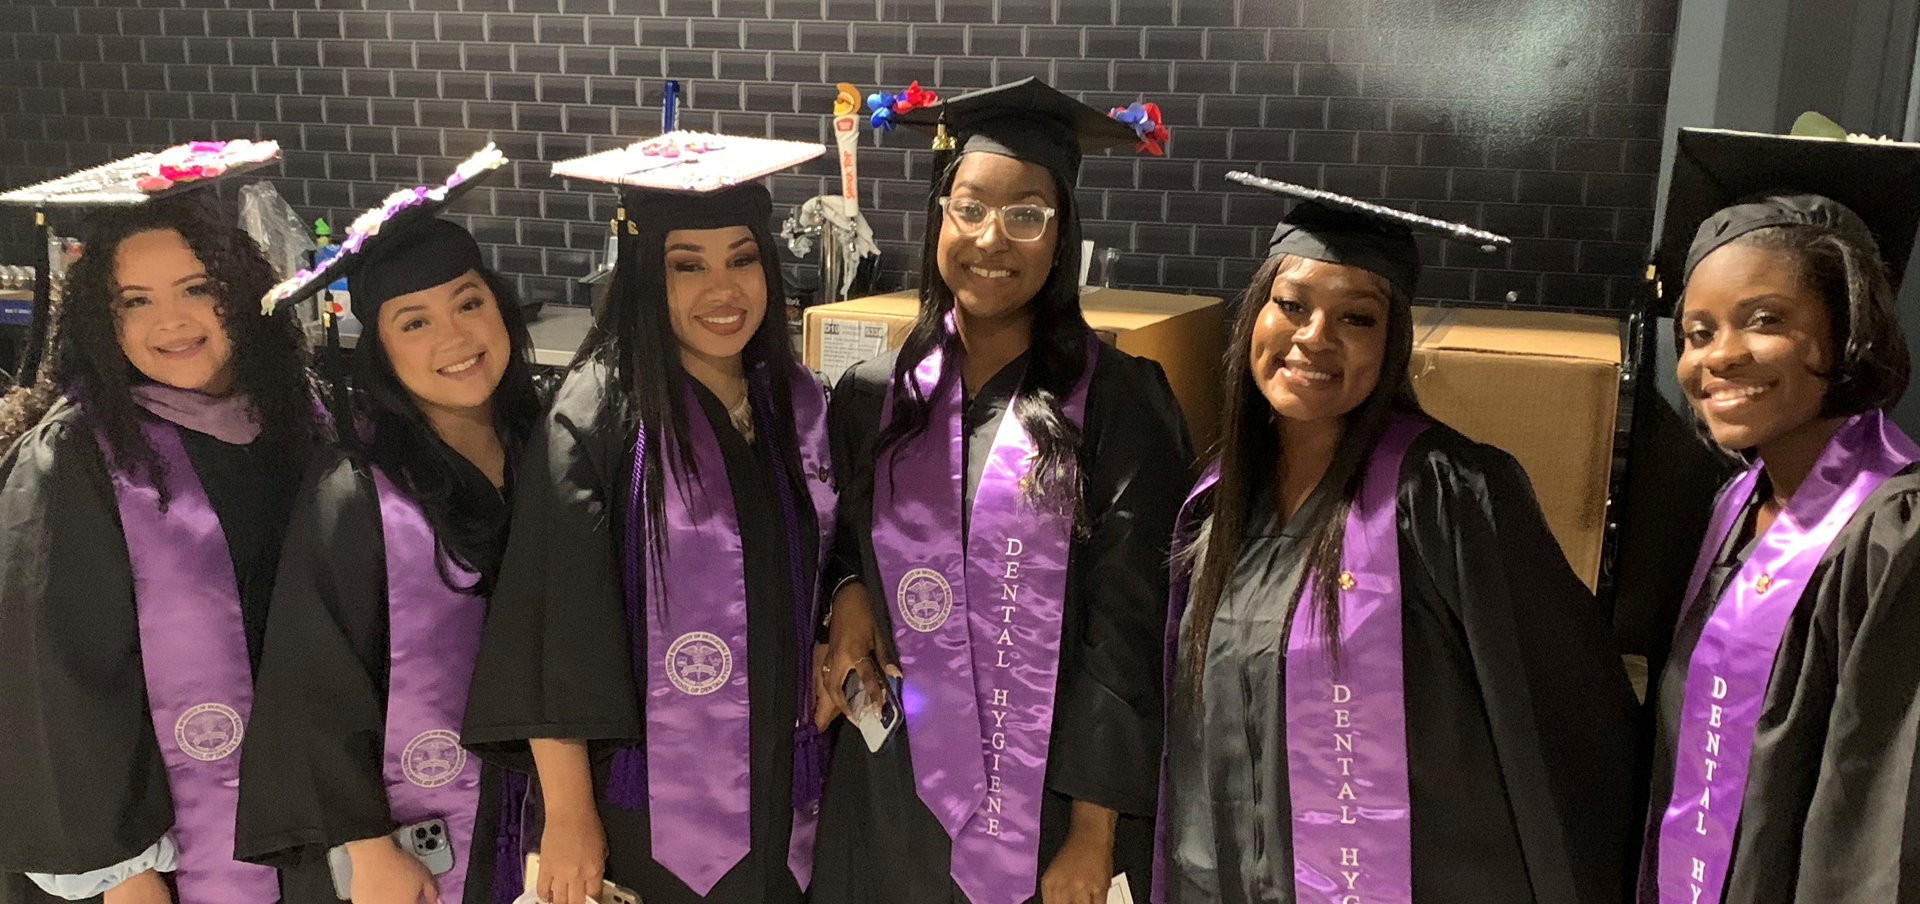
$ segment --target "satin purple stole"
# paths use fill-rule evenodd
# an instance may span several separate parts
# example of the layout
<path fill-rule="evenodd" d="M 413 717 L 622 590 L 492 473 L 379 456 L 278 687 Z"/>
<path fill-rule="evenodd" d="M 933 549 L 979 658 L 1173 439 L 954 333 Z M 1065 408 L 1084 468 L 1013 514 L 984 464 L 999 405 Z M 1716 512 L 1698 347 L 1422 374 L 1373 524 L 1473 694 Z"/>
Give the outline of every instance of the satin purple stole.
<path fill-rule="evenodd" d="M 961 517 L 966 471 L 963 387 L 958 373 L 945 373 L 943 351 L 936 349 L 913 370 L 920 393 L 933 404 L 928 428 L 882 456 L 876 467 L 873 544 L 888 603 L 894 607 L 894 636 L 904 673 L 903 698 L 918 794 L 953 840 L 951 875 L 972 904 L 1016 904 L 1034 895 L 1037 882 L 1040 816 L 1052 724 L 1071 537 L 1071 503 L 1039 510 L 1022 499 L 1034 445 L 1008 406 L 974 497 L 970 520 Z M 1063 407 L 1068 418 L 1079 425 L 1098 354 L 1098 339 L 1088 335 L 1086 367 Z"/>
<path fill-rule="evenodd" d="M 1389 421 L 1372 454 L 1345 526 L 1341 573 L 1337 576 L 1340 636 L 1336 667 L 1323 628 L 1309 604 L 1317 577 L 1308 574 L 1297 601 L 1286 656 L 1286 730 L 1289 788 L 1292 810 L 1295 895 L 1298 904 L 1410 904 L 1412 899 L 1410 814 L 1397 497 L 1402 462 L 1411 443 L 1432 424 L 1424 419 L 1397 417 Z"/>
<path fill-rule="evenodd" d="M 688 476 L 671 467 L 664 508 L 665 551 L 662 561 L 644 563 L 646 643 L 646 766 L 653 858 L 704 896 L 750 849 L 750 741 L 746 591 L 742 544 L 725 462 L 717 439 L 689 385 L 686 402 L 695 415 L 687 419 L 693 453 Z M 826 432 L 824 392 L 809 373 L 796 369 L 792 389 L 802 463 L 821 536 L 821 556 L 830 550 L 835 514 Z M 787 864 L 803 890 L 810 882 L 817 797 L 796 807 Z M 799 637 L 800 654 L 811 682 L 811 630 Z M 645 518 L 643 503 L 631 505 L 629 519 Z M 812 712 L 799 712 L 799 721 L 810 722 Z"/>
<path fill-rule="evenodd" d="M 1375 447 L 1346 524 L 1338 598 L 1341 634 L 1339 669 L 1334 670 L 1324 639 L 1308 605 L 1317 578 L 1310 573 L 1301 585 L 1286 656 L 1286 708 L 1289 793 L 1293 818 L 1295 897 L 1300 904 L 1406 903 L 1411 901 L 1410 789 L 1408 784 L 1397 506 L 1398 477 L 1408 448 L 1433 422 L 1404 415 L 1390 419 Z M 1163 662 L 1166 700 L 1173 701 L 1181 621 L 1188 599 L 1191 574 L 1179 569 L 1173 576 Z M 1167 766 L 1164 752 L 1152 900 L 1158 904 L 1167 900 Z M 1195 502 L 1218 482 L 1215 465 L 1194 485 L 1177 522 L 1175 549 L 1183 548 L 1199 525 Z"/>
<path fill-rule="evenodd" d="M 1827 549 L 1872 492 L 1886 480 L 1920 458 L 1920 448 L 1877 409 L 1849 418 L 1830 440 L 1810 472 L 1724 591 L 1690 658 L 1679 730 L 1672 797 L 1659 823 L 1658 904 L 1717 904 L 1722 898 L 1741 810 L 1756 727 L 1783 632 Z M 1685 599 L 1688 606 L 1695 605 L 1712 564 L 1757 486 L 1765 462 L 1757 461 L 1723 491 L 1698 554 Z"/>
<path fill-rule="evenodd" d="M 148 704 L 167 774 L 176 819 L 171 831 L 180 853 L 175 880 L 180 900 L 194 904 L 261 904 L 279 898 L 278 875 L 273 868 L 238 862 L 233 858 L 239 775 L 237 755 L 252 702 L 252 677 L 239 593 L 223 529 L 192 466 L 176 426 L 155 418 L 144 418 L 140 428 L 164 469 L 171 498 L 163 512 L 152 480 L 113 467 L 111 447 L 101 440 L 129 553 Z"/>
<path fill-rule="evenodd" d="M 442 579 L 436 535 L 415 501 L 399 489 L 382 470 L 371 469 L 380 504 L 390 629 L 390 653 L 383 772 L 391 817 L 401 826 L 438 817 L 447 823 L 455 869 L 435 878 L 442 901 L 462 901 L 480 799 L 481 765 L 461 747 L 459 733 L 484 622 L 485 600 L 452 588 Z M 465 586 L 478 576 L 449 559 L 448 571 Z"/>

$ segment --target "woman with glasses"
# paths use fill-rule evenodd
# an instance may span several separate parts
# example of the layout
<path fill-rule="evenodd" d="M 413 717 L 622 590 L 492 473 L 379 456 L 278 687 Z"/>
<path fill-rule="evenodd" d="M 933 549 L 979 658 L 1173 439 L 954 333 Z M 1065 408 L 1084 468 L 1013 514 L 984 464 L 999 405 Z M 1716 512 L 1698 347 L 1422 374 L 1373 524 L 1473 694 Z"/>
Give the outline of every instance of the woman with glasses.
<path fill-rule="evenodd" d="M 897 699 L 905 719 L 885 742 L 845 727 L 839 732 L 821 821 L 813 901 L 1098 904 L 1121 873 L 1145 895 L 1160 744 L 1160 639 L 1167 597 L 1165 567 L 1172 525 L 1190 477 L 1191 451 L 1178 407 L 1160 367 L 1099 343 L 1080 313 L 1077 284 L 1081 247 L 1072 191 L 1082 153 L 1129 142 L 1132 130 L 1032 79 L 903 114 L 908 124 L 951 127 L 965 142 L 929 200 L 920 315 L 901 349 L 852 368 L 839 383 L 828 420 L 843 491 L 828 649 L 818 676 L 823 717 L 861 715 L 843 693 L 849 672 L 868 699 Z"/>

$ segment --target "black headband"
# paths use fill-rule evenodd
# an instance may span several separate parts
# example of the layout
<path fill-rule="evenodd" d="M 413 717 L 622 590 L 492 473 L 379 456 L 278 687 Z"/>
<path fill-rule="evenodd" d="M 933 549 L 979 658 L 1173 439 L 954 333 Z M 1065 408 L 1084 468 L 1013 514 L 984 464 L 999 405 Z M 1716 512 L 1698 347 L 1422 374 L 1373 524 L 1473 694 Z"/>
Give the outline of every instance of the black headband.
<path fill-rule="evenodd" d="M 1772 192 L 1750 197 L 1719 211 L 1701 223 L 1690 246 L 1685 266 L 1685 279 L 1690 279 L 1696 267 L 1711 253 L 1745 235 L 1766 228 L 1782 226 L 1805 226 L 1828 230 L 1860 242 L 1865 246 L 1878 250 L 1878 245 L 1869 227 L 1856 213 L 1841 203 L 1821 195 L 1806 193 Z"/>
<path fill-rule="evenodd" d="M 411 216 L 406 211 L 383 226 L 382 235 L 369 242 L 359 266 L 347 277 L 352 311 L 364 331 L 374 331 L 380 307 L 392 299 L 447 283 L 484 267 L 481 251 L 471 234 L 461 226 L 425 213 Z"/>

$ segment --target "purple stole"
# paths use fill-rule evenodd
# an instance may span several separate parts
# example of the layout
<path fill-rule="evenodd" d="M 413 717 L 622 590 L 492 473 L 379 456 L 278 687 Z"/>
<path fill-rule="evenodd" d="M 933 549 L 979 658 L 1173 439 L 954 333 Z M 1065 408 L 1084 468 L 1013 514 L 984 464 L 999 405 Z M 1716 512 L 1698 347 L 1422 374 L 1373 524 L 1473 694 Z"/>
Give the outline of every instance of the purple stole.
<path fill-rule="evenodd" d="M 750 849 L 750 741 L 746 589 L 742 546 L 733 498 L 720 445 L 689 384 L 687 394 L 691 476 L 667 467 L 663 561 L 646 562 L 639 522 L 646 517 L 639 467 L 646 439 L 643 430 L 636 447 L 628 514 L 627 547 L 630 619 L 646 628 L 634 631 L 636 647 L 644 642 L 645 789 L 652 822 L 652 858 L 704 896 Z M 791 382 L 801 466 L 819 527 L 821 561 L 814 563 L 815 579 L 832 543 L 836 495 L 832 486 L 824 391 L 808 372 L 796 367 Z M 803 890 L 810 883 L 818 792 L 802 796 L 803 775 L 818 775 L 818 764 L 807 762 L 813 747 L 796 741 L 795 803 L 787 864 Z M 811 690 L 812 609 L 809 597 L 796 600 L 803 691 Z M 762 373 L 755 373 L 756 411 L 762 425 L 776 422 Z M 646 611 L 640 611 L 634 572 L 644 571 Z M 797 717 L 810 731 L 811 711 L 803 708 Z M 632 767 L 616 762 L 615 784 Z M 761 442 L 777 443 L 774 433 L 763 428 Z M 610 788 L 610 798 L 626 794 Z"/>
<path fill-rule="evenodd" d="M 141 653 L 149 708 L 167 774 L 176 819 L 171 831 L 180 855 L 175 880 L 180 900 L 197 904 L 259 904 L 279 898 L 277 870 L 233 860 L 239 777 L 238 753 L 252 701 L 252 677 L 237 583 L 222 527 L 198 479 L 174 423 L 143 417 L 141 430 L 165 471 L 171 499 L 163 512 L 152 479 L 113 467 L 112 451 L 103 438 L 99 444 L 106 457 L 132 569 Z"/>
<path fill-rule="evenodd" d="M 371 469 L 380 504 L 390 623 L 390 653 L 383 772 L 391 816 L 400 826 L 440 817 L 447 824 L 455 869 L 435 879 L 443 901 L 460 902 L 463 898 L 479 800 L 481 766 L 460 745 L 459 731 L 484 621 L 484 600 L 446 585 L 437 563 L 438 539 L 415 501 L 378 468 Z M 449 559 L 446 565 L 456 580 L 478 576 Z"/>
<path fill-rule="evenodd" d="M 1920 458 L 1920 448 L 1876 409 L 1848 419 L 1830 440 L 1807 477 L 1723 592 L 1690 658 L 1679 730 L 1672 796 L 1658 823 L 1658 904 L 1719 903 L 1728 872 L 1748 774 L 1754 734 L 1783 632 L 1827 549 L 1871 493 L 1886 480 Z M 1695 606 L 1710 567 L 1754 491 L 1765 463 L 1758 460 L 1723 491 L 1696 559 L 1685 601 Z"/>
<path fill-rule="evenodd" d="M 876 466 L 873 545 L 887 600 L 895 607 L 894 637 L 904 673 L 903 708 L 913 742 L 913 767 L 919 796 L 953 840 L 951 875 L 972 904 L 1017 904 L 1036 893 L 1041 806 L 1052 724 L 1070 548 L 1072 499 L 1039 510 L 1022 499 L 1033 446 L 1009 403 L 975 494 L 969 521 L 962 513 L 967 464 L 962 380 L 944 369 L 944 352 L 938 348 L 916 366 L 912 377 L 932 408 L 927 428 L 881 456 Z M 1083 375 L 1063 406 L 1068 419 L 1081 424 L 1099 345 L 1089 334 Z"/>
<path fill-rule="evenodd" d="M 1297 597 L 1286 653 L 1285 709 L 1289 793 L 1292 813 L 1295 897 L 1299 904 L 1408 904 L 1412 901 L 1410 816 L 1397 499 L 1401 466 L 1412 442 L 1432 424 L 1431 420 L 1396 414 L 1388 421 L 1372 453 L 1346 522 L 1339 587 L 1340 663 L 1334 668 L 1322 628 L 1310 604 L 1317 575 L 1307 574 Z M 1176 574 L 1172 587 L 1164 658 L 1168 701 L 1172 700 L 1182 615 L 1187 603 L 1189 574 Z M 1163 755 L 1161 810 L 1153 901 L 1166 901 L 1166 769 Z M 1196 525 L 1195 500 L 1217 483 L 1218 471 L 1210 469 L 1191 492 L 1180 516 L 1176 549 Z"/>

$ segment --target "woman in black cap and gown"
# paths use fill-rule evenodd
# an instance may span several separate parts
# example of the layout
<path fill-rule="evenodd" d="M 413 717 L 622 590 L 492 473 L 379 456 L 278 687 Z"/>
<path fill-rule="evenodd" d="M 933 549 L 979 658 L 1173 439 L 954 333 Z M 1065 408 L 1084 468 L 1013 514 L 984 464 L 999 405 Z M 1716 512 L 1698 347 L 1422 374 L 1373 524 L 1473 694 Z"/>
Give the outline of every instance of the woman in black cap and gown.
<path fill-rule="evenodd" d="M 1567 564 L 1515 459 L 1423 415 L 1409 375 L 1419 258 L 1414 230 L 1494 248 L 1505 238 L 1299 186 L 1233 173 L 1235 181 L 1304 199 L 1284 218 L 1241 305 L 1226 364 L 1221 448 L 1183 512 L 1167 643 L 1170 724 L 1163 806 L 1163 904 L 1386 901 L 1431 904 L 1617 904 L 1625 896 L 1636 815 L 1631 694 L 1603 612 Z"/>
<path fill-rule="evenodd" d="M 833 506 L 822 387 L 792 360 L 768 190 L 751 179 L 820 155 L 823 146 L 675 131 L 633 146 L 555 165 L 557 174 L 629 185 L 619 219 L 620 253 L 606 303 L 519 468 L 512 529 L 476 669 L 462 738 L 484 758 L 537 772 L 541 797 L 529 807 L 524 842 L 540 854 L 532 890 L 550 904 L 610 901 L 601 881 L 634 891 L 649 904 L 798 903 L 809 879 L 822 747 L 810 721 L 815 584 Z"/>
<path fill-rule="evenodd" d="M 234 787 L 288 509 L 304 463 L 323 435 L 297 324 L 288 310 L 262 317 L 258 299 L 276 281 L 274 271 L 252 240 L 200 191 L 104 213 L 87 230 L 86 253 L 72 268 L 54 318 L 54 338 L 37 382 L 0 402 L 0 735 L 0 903 L 65 900 L 260 904 L 326 881 L 324 872 L 277 872 L 233 859 Z"/>
<path fill-rule="evenodd" d="M 468 231 L 435 215 L 452 197 L 400 212 L 322 272 L 295 281 L 274 296 L 278 306 L 322 290 L 344 271 L 361 333 L 353 358 L 354 403 L 341 445 L 316 456 L 297 499 L 278 578 L 251 730 L 243 756 L 236 852 L 244 859 L 272 865 L 312 863 L 336 872 L 336 883 L 358 904 L 417 901 L 424 896 L 452 904 L 494 901 L 496 861 L 517 877 L 516 850 L 496 859 L 501 773 L 466 757 L 457 737 L 489 592 L 496 582 L 507 537 L 514 460 L 540 413 L 530 367 L 530 339 L 510 283 L 490 269 Z M 445 869 L 437 876 L 388 835 L 397 828 L 426 826 Z M 517 881 L 497 891 L 507 902 L 520 893 Z M 436 818 L 447 832 L 430 832 Z"/>
<path fill-rule="evenodd" d="M 1652 786 L 1639 898 L 1643 902 L 1920 902 L 1920 830 L 1914 773 L 1920 747 L 1920 449 L 1886 414 L 1907 389 L 1911 360 L 1894 311 L 1897 287 L 1920 223 L 1920 145 L 1833 140 L 1845 134 L 1827 122 L 1829 139 L 1682 129 L 1657 263 L 1676 317 L 1677 377 L 1705 434 L 1745 467 L 1721 492 L 1698 550 L 1669 658 L 1648 697 L 1653 719 Z"/>
<path fill-rule="evenodd" d="M 1077 280 L 1082 245 L 1073 191 L 1082 153 L 1133 142 L 1130 128 L 1032 79 L 914 110 L 899 121 L 957 132 L 959 155 L 939 176 L 928 204 L 920 315 L 900 349 L 851 368 L 835 388 L 831 421 L 837 466 L 845 479 L 828 654 L 821 692 L 846 711 L 841 684 L 850 670 L 859 672 L 874 700 L 883 693 L 881 674 L 894 678 L 905 721 L 875 753 L 849 725 L 839 730 L 822 822 L 814 902 L 1103 903 L 1116 874 L 1146 893 L 1160 737 L 1159 632 L 1166 602 L 1165 563 L 1174 515 L 1191 475 L 1191 450 L 1181 413 L 1160 366 L 1098 342 L 1080 313 Z"/>

